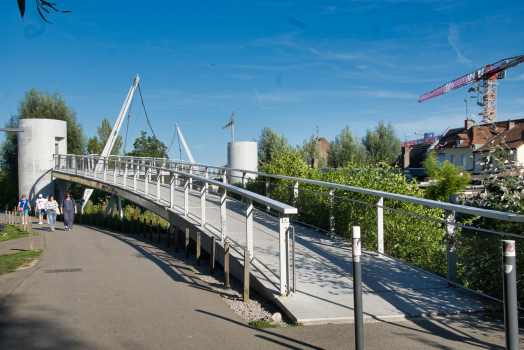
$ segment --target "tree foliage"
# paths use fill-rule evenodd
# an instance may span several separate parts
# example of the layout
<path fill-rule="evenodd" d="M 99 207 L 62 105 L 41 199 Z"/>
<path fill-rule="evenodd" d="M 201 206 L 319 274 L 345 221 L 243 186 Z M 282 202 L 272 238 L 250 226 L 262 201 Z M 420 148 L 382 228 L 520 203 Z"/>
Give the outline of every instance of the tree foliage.
<path fill-rule="evenodd" d="M 439 163 L 436 159 L 435 151 L 431 151 L 426 158 L 423 164 L 427 174 L 433 182 L 426 189 L 426 198 L 443 201 L 449 200 L 450 196 L 464 190 L 470 181 L 470 174 L 462 167 L 457 167 L 446 160 L 442 163 Z"/>
<path fill-rule="evenodd" d="M 368 129 L 366 135 L 362 140 L 364 146 L 367 154 L 367 162 L 372 163 L 385 162 L 392 165 L 396 162 L 401 151 L 401 141 L 397 136 L 393 125 L 391 122 L 386 126 L 384 120 L 381 120 L 378 125 L 374 130 Z"/>
<path fill-rule="evenodd" d="M 67 10 L 63 11 L 53 7 L 57 5 L 54 3 L 48 2 L 44 0 L 36 0 L 37 9 L 41 18 L 46 22 L 52 24 L 52 22 L 49 22 L 44 16 L 42 12 L 42 10 L 46 12 L 47 13 L 49 13 L 49 9 L 51 9 L 57 12 L 65 13 L 69 13 L 72 11 Z M 25 12 L 25 0 L 17 0 L 20 12 L 22 19 L 23 19 Z"/>
<path fill-rule="evenodd" d="M 111 134 L 112 130 L 111 124 L 107 118 L 104 118 L 101 126 L 97 127 L 97 135 L 90 138 L 87 142 L 87 153 L 92 154 L 101 154 Z M 122 137 L 120 134 L 116 139 L 114 143 L 110 155 L 118 155 L 123 144 Z"/>
<path fill-rule="evenodd" d="M 366 151 L 359 138 L 354 136 L 348 124 L 340 133 L 340 134 L 336 136 L 335 140 L 331 142 L 331 146 L 328 152 L 328 156 L 327 163 L 329 167 L 336 168 L 345 167 L 346 163 L 364 164 L 366 157 Z"/>
<path fill-rule="evenodd" d="M 318 162 L 318 168 L 324 168 L 327 164 L 327 160 L 322 157 L 321 149 L 320 144 L 313 133 L 309 140 L 304 140 L 303 145 L 297 145 L 297 149 L 301 154 L 304 161 L 310 165 L 313 159 L 313 158 L 317 158 Z"/>
<path fill-rule="evenodd" d="M 259 137 L 258 141 L 258 150 L 259 166 L 262 166 L 266 163 L 270 161 L 275 157 L 282 151 L 290 148 L 287 138 L 286 138 L 283 133 L 280 137 L 278 134 L 272 127 L 268 126 L 264 126 Z"/>
<path fill-rule="evenodd" d="M 167 146 L 163 142 L 159 140 L 155 137 L 147 136 L 147 132 L 141 131 L 141 137 L 137 138 L 133 144 L 134 148 L 133 151 L 126 153 L 127 156 L 145 157 L 164 158 L 169 158 L 167 154 Z"/>

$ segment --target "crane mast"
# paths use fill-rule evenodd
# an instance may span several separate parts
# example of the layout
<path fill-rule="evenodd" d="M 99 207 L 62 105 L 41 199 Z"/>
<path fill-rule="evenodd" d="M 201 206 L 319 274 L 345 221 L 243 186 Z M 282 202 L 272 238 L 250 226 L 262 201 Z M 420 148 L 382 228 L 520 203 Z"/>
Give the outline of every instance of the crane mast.
<path fill-rule="evenodd" d="M 497 98 L 497 91 L 498 79 L 506 78 L 506 70 L 519 65 L 524 61 L 524 55 L 504 59 L 492 64 L 487 65 L 479 69 L 450 82 L 432 91 L 420 96 L 418 102 L 422 102 L 438 96 L 466 85 L 474 82 L 483 81 L 483 117 L 485 123 L 496 122 Z"/>

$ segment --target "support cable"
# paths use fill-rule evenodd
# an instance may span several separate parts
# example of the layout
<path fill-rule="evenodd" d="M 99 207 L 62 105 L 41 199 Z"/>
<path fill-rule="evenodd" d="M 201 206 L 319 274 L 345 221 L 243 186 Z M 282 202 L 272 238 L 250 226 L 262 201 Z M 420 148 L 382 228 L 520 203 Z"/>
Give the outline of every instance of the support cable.
<path fill-rule="evenodd" d="M 148 125 L 149 125 L 154 137 L 156 138 L 156 136 L 154 132 L 149 119 L 147 113 L 143 99 L 142 92 L 141 94 L 140 84 L 138 84 L 138 87 L 141 99 L 142 104 L 146 117 Z"/>

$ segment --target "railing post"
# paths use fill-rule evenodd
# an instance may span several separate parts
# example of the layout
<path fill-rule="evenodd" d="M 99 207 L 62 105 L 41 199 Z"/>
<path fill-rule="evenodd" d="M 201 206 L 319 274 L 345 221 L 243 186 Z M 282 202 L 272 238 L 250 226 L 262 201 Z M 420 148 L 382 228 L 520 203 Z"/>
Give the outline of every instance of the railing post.
<path fill-rule="evenodd" d="M 128 172 L 128 164 L 126 163 L 123 164 L 124 168 L 123 181 L 123 186 L 125 190 L 126 187 L 126 183 Z"/>
<path fill-rule="evenodd" d="M 87 177 L 88 160 L 88 158 L 83 158 L 83 163 L 84 177 Z"/>
<path fill-rule="evenodd" d="M 189 211 L 189 203 L 188 205 L 189 198 L 188 200 L 189 194 L 190 178 L 188 177 L 186 177 L 184 184 L 184 216 L 187 216 Z"/>
<path fill-rule="evenodd" d="M 175 204 L 175 179 L 174 174 L 171 170 L 170 173 L 170 208 L 174 208 Z"/>
<path fill-rule="evenodd" d="M 457 254 L 456 250 L 455 223 L 455 211 L 445 210 L 446 226 L 446 239 L 447 273 L 447 278 L 453 282 L 457 282 Z"/>
<path fill-rule="evenodd" d="M 298 202 L 299 186 L 299 182 L 297 181 L 294 182 L 293 191 L 293 195 L 294 205 L 296 208 L 297 200 Z"/>
<path fill-rule="evenodd" d="M 106 172 L 107 168 L 106 170 L 107 162 L 107 157 L 104 157 L 103 160 L 103 181 L 106 182 Z"/>
<path fill-rule="evenodd" d="M 139 172 L 139 163 L 135 163 L 137 164 L 134 164 L 134 168 L 133 185 L 133 191 L 136 192 L 137 190 L 137 180 Z"/>
<path fill-rule="evenodd" d="M 68 155 L 66 155 L 66 172 L 69 173 L 69 162 L 70 160 Z"/>
<path fill-rule="evenodd" d="M 503 285 L 504 317 L 506 349 L 519 349 L 519 325 L 517 293 L 516 249 L 515 240 L 502 240 L 502 255 Z"/>
<path fill-rule="evenodd" d="M 148 177 L 149 173 L 149 169 L 148 167 L 144 167 L 145 174 L 144 178 L 145 184 L 144 192 L 145 190 L 145 195 L 147 198 L 148 192 L 148 184 L 149 180 Z"/>
<path fill-rule="evenodd" d="M 384 235 L 383 214 L 383 197 L 377 197 L 377 202 L 376 200 L 377 206 L 377 249 L 379 253 L 377 257 L 381 257 L 384 253 Z"/>
<path fill-rule="evenodd" d="M 286 296 L 288 286 L 286 285 L 287 277 L 287 268 L 286 264 L 287 260 L 286 253 L 286 233 L 289 228 L 289 214 L 279 213 L 279 255 L 280 259 L 279 263 L 280 267 L 280 293 L 281 297 Z"/>
<path fill-rule="evenodd" d="M 156 188 L 157 202 L 160 201 L 160 190 L 161 176 L 161 170 L 159 169 L 157 169 L 157 184 Z"/>
<path fill-rule="evenodd" d="M 266 197 L 269 198 L 269 192 L 270 184 L 268 178 L 269 177 L 266 177 L 265 184 L 265 189 Z M 268 205 L 267 204 L 266 209 L 269 213 L 270 209 L 270 206 Z"/>
<path fill-rule="evenodd" d="M 221 228 L 221 239 L 224 243 L 227 237 L 226 226 L 226 216 L 227 218 L 226 211 L 226 198 L 227 192 L 225 188 L 221 188 L 220 207 Z"/>
<path fill-rule="evenodd" d="M 254 255 L 253 244 L 253 203 L 252 199 L 246 198 L 246 240 L 247 250 L 253 253 L 251 253 L 251 257 L 252 259 Z"/>
<path fill-rule="evenodd" d="M 334 209 L 334 188 L 329 188 L 329 216 L 330 232 L 334 234 L 335 232 L 335 228 Z"/>
<path fill-rule="evenodd" d="M 246 183 L 245 179 L 246 175 L 246 172 L 242 172 L 242 188 L 245 189 L 246 187 Z"/>
<path fill-rule="evenodd" d="M 204 170 L 204 175 L 207 180 L 209 178 L 208 171 L 208 167 L 205 167 Z M 209 185 L 207 181 L 205 184 L 205 187 L 206 195 L 209 191 Z"/>
<path fill-rule="evenodd" d="M 77 156 L 74 156 L 73 159 L 74 159 L 75 169 L 75 176 L 79 175 L 78 174 L 78 160 Z"/>
<path fill-rule="evenodd" d="M 201 226 L 204 227 L 206 223 L 206 186 L 203 184 L 201 184 L 200 189 L 200 196 L 201 216 Z"/>
<path fill-rule="evenodd" d="M 113 160 L 113 184 L 116 185 L 117 165 L 117 164 L 116 160 Z"/>
<path fill-rule="evenodd" d="M 192 178 L 189 178 L 189 181 L 190 185 L 189 187 L 192 191 L 193 189 L 193 187 L 192 182 L 193 182 Z M 189 165 L 189 174 L 193 174 L 192 165 Z"/>

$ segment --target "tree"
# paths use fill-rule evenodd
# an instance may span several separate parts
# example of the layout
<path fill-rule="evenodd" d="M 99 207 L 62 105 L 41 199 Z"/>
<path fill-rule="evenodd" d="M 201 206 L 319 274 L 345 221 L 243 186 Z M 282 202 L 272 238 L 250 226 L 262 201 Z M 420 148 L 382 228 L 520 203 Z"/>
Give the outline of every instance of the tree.
<path fill-rule="evenodd" d="M 361 164 L 365 162 L 366 156 L 365 148 L 357 137 L 354 136 L 348 124 L 341 132 L 331 143 L 331 146 L 328 152 L 328 157 L 327 162 L 329 167 L 334 168 L 344 167 L 347 162 L 352 162 L 356 164 Z"/>
<path fill-rule="evenodd" d="M 19 102 L 16 115 L 12 115 L 4 126 L 8 128 L 18 128 L 18 119 L 33 118 L 41 118 L 62 120 L 67 122 L 67 153 L 80 155 L 85 154 L 85 149 L 86 137 L 83 131 L 82 125 L 77 121 L 76 112 L 73 108 L 69 107 L 58 90 L 52 95 L 47 92 L 41 92 L 35 88 L 31 88 Z M 12 198 L 16 198 L 18 194 L 18 153 L 17 134 L 10 132 L 5 133 L 6 138 L 0 146 L 0 163 L 1 171 L 7 173 L 3 178 L 6 182 L 1 184 L 8 186 L 12 189 L 12 192 L 4 193 L 4 202 Z"/>
<path fill-rule="evenodd" d="M 87 153 L 92 154 L 101 154 L 112 132 L 112 128 L 108 119 L 104 118 L 101 126 L 97 127 L 97 136 L 90 138 L 87 142 Z M 118 135 L 114 143 L 111 151 L 111 155 L 118 155 L 123 143 L 121 135 Z"/>
<path fill-rule="evenodd" d="M 392 165 L 396 162 L 401 151 L 401 141 L 397 136 L 393 124 L 390 122 L 386 127 L 384 120 L 381 120 L 378 125 L 374 130 L 368 129 L 366 135 L 362 140 L 362 142 L 366 149 L 367 157 L 367 161 L 374 164 L 380 162 L 385 162 Z"/>
<path fill-rule="evenodd" d="M 309 140 L 304 140 L 303 146 L 297 145 L 297 149 L 301 154 L 304 161 L 310 165 L 313 158 L 318 158 L 318 167 L 321 168 L 325 167 L 327 165 L 326 158 L 322 157 L 320 144 L 313 133 Z"/>
<path fill-rule="evenodd" d="M 453 193 L 455 194 L 466 188 L 470 181 L 470 174 L 462 167 L 457 167 L 446 160 L 442 163 L 439 163 L 436 159 L 435 151 L 431 151 L 423 163 L 426 172 L 430 179 L 436 181 L 426 188 L 426 198 L 442 201 L 447 201 Z"/>
<path fill-rule="evenodd" d="M 278 133 L 269 126 L 264 126 L 259 137 L 258 141 L 258 150 L 259 166 L 262 166 L 266 163 L 270 161 L 275 157 L 282 151 L 285 150 L 290 149 L 287 138 L 283 134 L 279 137 Z"/>
<path fill-rule="evenodd" d="M 141 137 L 136 139 L 133 145 L 134 146 L 134 150 L 125 154 L 128 156 L 144 157 L 165 158 L 169 158 L 167 154 L 167 149 L 166 145 L 155 137 L 146 136 L 147 132 L 141 131 Z"/>

